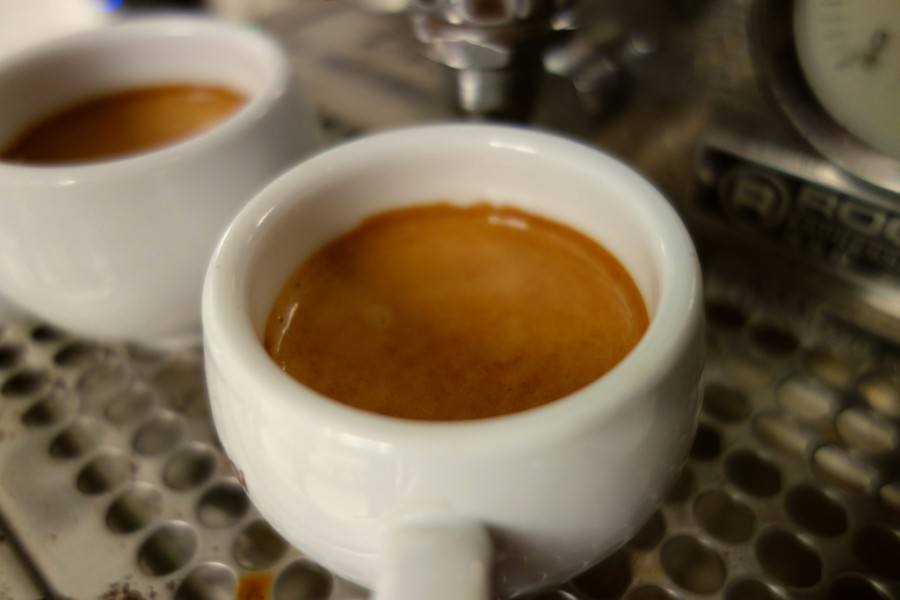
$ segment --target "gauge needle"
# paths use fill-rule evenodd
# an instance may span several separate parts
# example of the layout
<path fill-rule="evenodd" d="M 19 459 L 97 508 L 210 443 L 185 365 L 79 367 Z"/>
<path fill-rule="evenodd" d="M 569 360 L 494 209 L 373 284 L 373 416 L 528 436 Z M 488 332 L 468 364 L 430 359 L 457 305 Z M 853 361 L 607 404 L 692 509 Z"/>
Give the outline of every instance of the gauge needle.
<path fill-rule="evenodd" d="M 880 29 L 873 32 L 869 39 L 868 47 L 864 50 L 851 54 L 840 61 L 836 66 L 838 69 L 850 66 L 857 61 L 861 62 L 864 68 L 871 69 L 877 65 L 882 53 L 890 40 L 890 33 L 886 30 Z"/>

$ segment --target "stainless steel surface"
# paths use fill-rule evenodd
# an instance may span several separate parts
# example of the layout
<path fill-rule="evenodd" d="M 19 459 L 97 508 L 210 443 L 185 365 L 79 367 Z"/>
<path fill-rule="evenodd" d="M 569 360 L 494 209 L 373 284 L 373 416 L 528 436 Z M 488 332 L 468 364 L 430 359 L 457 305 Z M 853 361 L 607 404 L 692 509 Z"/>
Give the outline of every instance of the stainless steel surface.
<path fill-rule="evenodd" d="M 591 121 L 608 116 L 616 109 L 630 89 L 630 73 L 656 50 L 656 41 L 651 35 L 638 31 L 608 39 L 602 34 L 593 37 L 587 33 L 573 38 L 568 43 L 549 48 L 544 52 L 543 63 L 546 72 L 570 80 L 578 96 L 580 107 Z"/>
<path fill-rule="evenodd" d="M 811 297 L 826 299 L 836 314 L 869 330 L 899 339 L 900 240 L 894 231 L 900 228 L 900 195 L 865 182 L 819 153 L 797 130 L 777 102 L 767 75 L 758 69 L 756 20 L 761 1 L 674 2 L 668 10 L 653 10 L 648 2 L 634 2 L 629 11 L 600 15 L 606 24 L 621 30 L 647 30 L 653 32 L 657 49 L 633 70 L 631 91 L 618 110 L 590 129 L 581 129 L 578 134 L 627 160 L 661 187 L 687 220 L 707 259 L 733 255 L 753 284 L 802 290 Z M 729 177 L 728 169 L 746 175 L 744 194 L 731 195 L 721 180 Z M 737 202 L 762 218 L 754 224 L 734 209 Z M 727 156 L 730 166 L 718 171 L 712 158 Z M 817 202 L 819 217 L 796 209 Z"/>
<path fill-rule="evenodd" d="M 845 329 L 817 304 L 783 291 L 751 291 L 732 269 L 713 267 L 707 280 L 710 353 L 706 372 L 704 412 L 688 465 L 658 513 L 628 545 L 559 590 L 543 593 L 539 598 L 683 598 L 898 598 L 900 587 L 900 354 L 874 337 Z M 364 591 L 333 577 L 286 545 L 249 505 L 212 434 L 197 353 L 155 354 L 124 346 L 104 346 L 31 323 L 3 324 L 0 346 L 4 360 L 0 370 L 0 508 L 16 541 L 50 595 L 83 598 L 224 598 L 258 584 L 275 599 L 346 599 L 367 597 Z"/>
<path fill-rule="evenodd" d="M 776 145 L 731 131 L 713 129 L 704 134 L 697 164 L 697 183 L 692 199 L 683 206 L 697 232 L 705 241 L 709 256 L 729 252 L 754 266 L 753 278 L 770 281 L 770 285 L 804 289 L 810 297 L 825 299 L 829 311 L 866 329 L 900 341 L 900 240 L 894 231 L 900 224 L 900 212 L 896 197 L 864 184 L 823 159 L 784 144 Z"/>
<path fill-rule="evenodd" d="M 289 547 L 262 519 L 249 503 L 215 439 L 208 411 L 199 351 L 163 355 L 123 346 L 100 345 L 31 323 L 4 323 L 0 332 L 0 433 L 0 508 L 6 531 L 32 567 L 44 592 L 53 597 L 119 599 L 170 597 L 185 599 L 231 597 L 240 589 L 244 599 L 258 598 L 247 591 L 255 586 L 277 598 L 361 598 L 365 592 L 333 577 Z"/>

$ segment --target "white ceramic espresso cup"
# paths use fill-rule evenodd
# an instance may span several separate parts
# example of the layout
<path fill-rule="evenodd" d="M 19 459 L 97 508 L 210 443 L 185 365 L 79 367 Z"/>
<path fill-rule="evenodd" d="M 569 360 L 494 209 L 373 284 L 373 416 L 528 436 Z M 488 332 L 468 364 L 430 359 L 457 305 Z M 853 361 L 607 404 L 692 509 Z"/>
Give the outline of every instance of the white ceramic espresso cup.
<path fill-rule="evenodd" d="M 374 589 L 379 600 L 467 600 L 510 595 L 562 582 L 581 572 L 626 541 L 654 511 L 685 460 L 696 426 L 703 355 L 701 276 L 693 244 L 674 210 L 649 183 L 623 164 L 597 150 L 544 133 L 485 125 L 442 125 L 384 133 L 336 147 L 297 166 L 263 190 L 233 220 L 215 252 L 204 285 L 203 312 L 206 370 L 214 419 L 221 440 L 258 509 L 287 540 L 337 574 Z M 517 207 L 564 223 L 598 240 L 623 262 L 642 292 L 651 322 L 639 344 L 610 372 L 572 395 L 531 410 L 489 419 L 443 423 L 395 419 L 355 409 L 323 397 L 282 372 L 267 355 L 260 340 L 274 299 L 293 270 L 315 250 L 369 216 L 386 209 L 437 201 L 467 204 L 484 201 Z"/>
<path fill-rule="evenodd" d="M 162 148 L 114 159 L 56 166 L 38 166 L 0 162 L 0 293 L 38 316 L 66 328 L 95 337 L 132 339 L 155 344 L 175 344 L 200 340 L 200 300 L 203 275 L 215 242 L 233 214 L 267 182 L 318 145 L 318 130 L 312 111 L 303 99 L 285 54 L 268 37 L 247 29 L 199 17 L 171 16 L 136 19 L 63 38 L 0 63 L 0 148 L 5 148 L 29 125 L 80 100 L 113 91 L 157 84 L 192 83 L 225 85 L 248 96 L 247 104 L 212 128 Z"/>

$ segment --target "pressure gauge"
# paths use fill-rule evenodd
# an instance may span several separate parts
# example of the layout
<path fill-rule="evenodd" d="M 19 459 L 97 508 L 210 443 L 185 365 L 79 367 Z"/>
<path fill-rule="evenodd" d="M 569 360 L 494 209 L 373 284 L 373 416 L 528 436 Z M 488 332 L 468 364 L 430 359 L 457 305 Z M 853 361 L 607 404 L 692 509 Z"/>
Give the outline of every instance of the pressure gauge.
<path fill-rule="evenodd" d="M 798 134 L 823 157 L 843 171 L 895 195 L 900 194 L 900 0 L 753 0 L 749 32 L 756 72 Z"/>
<path fill-rule="evenodd" d="M 794 11 L 794 36 L 799 63 L 806 80 L 817 99 L 832 118 L 849 132 L 879 151 L 900 160 L 900 0 L 796 0 Z"/>

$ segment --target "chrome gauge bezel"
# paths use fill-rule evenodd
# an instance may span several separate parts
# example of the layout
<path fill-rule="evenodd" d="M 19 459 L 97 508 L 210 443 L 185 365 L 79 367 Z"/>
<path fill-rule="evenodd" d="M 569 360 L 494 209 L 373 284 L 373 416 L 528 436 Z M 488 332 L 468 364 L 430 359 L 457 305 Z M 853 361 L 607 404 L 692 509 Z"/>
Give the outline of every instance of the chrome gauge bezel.
<path fill-rule="evenodd" d="M 877 150 L 848 131 L 829 114 L 815 96 L 806 79 L 799 62 L 794 39 L 794 0 L 755 0 L 753 17 L 750 21 L 750 40 L 756 67 L 764 85 L 796 129 L 815 149 L 840 168 L 877 187 L 900 194 L 900 161 Z"/>

